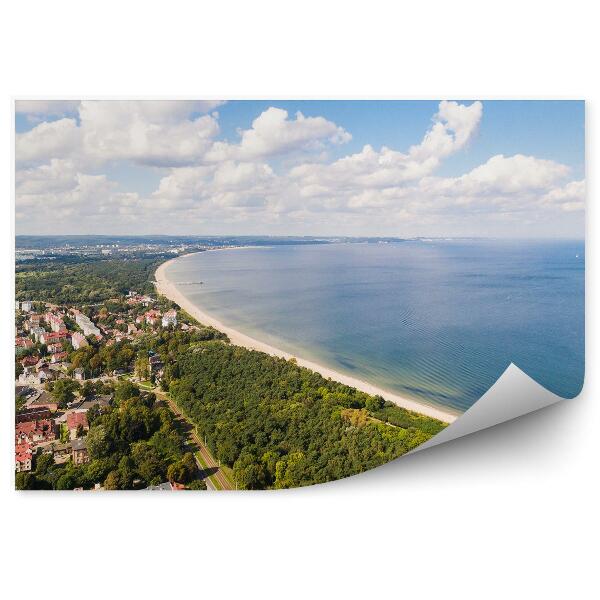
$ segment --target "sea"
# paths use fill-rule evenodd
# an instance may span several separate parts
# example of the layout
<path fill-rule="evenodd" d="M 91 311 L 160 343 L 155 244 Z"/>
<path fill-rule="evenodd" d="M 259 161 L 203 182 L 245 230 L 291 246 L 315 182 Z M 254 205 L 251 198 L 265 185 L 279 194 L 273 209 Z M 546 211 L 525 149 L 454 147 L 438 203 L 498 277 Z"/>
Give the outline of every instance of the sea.
<path fill-rule="evenodd" d="M 511 362 L 547 389 L 565 398 L 575 397 L 582 388 L 584 376 L 584 332 L 585 250 L 583 241 L 463 240 L 430 239 L 379 243 L 337 243 L 313 245 L 292 245 L 208 251 L 178 258 L 167 267 L 165 274 L 187 298 L 226 325 L 290 353 L 363 380 L 394 393 L 459 413 L 465 411 L 493 385 Z"/>

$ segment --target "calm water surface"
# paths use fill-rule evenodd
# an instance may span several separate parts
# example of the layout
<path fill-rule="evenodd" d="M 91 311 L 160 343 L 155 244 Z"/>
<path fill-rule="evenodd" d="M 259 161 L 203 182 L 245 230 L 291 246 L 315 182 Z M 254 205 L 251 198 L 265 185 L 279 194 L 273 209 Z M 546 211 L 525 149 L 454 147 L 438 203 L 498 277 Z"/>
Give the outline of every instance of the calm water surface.
<path fill-rule="evenodd" d="M 180 258 L 169 266 L 166 273 L 182 293 L 225 324 L 282 349 L 401 394 L 460 411 L 467 409 L 494 383 L 511 361 L 548 389 L 564 397 L 573 397 L 582 389 L 584 371 L 584 242 L 525 242 L 488 240 L 285 246 L 212 251 Z"/>

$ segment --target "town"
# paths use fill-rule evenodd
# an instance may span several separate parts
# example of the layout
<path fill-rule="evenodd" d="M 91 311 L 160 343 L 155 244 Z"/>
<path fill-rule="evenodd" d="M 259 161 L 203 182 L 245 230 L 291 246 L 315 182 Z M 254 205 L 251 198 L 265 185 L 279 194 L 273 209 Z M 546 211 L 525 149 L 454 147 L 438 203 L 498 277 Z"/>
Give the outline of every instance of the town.
<path fill-rule="evenodd" d="M 339 479 L 379 465 L 412 450 L 445 427 L 445 423 L 348 386 L 297 364 L 297 360 L 274 356 L 230 342 L 227 335 L 196 320 L 171 299 L 158 293 L 155 281 L 157 269 L 174 255 L 173 250 L 194 243 L 198 252 L 238 245 L 331 243 L 326 239 L 260 238 L 165 238 L 93 236 L 17 237 L 18 247 L 36 256 L 15 264 L 15 487 L 19 490 L 176 490 L 284 489 Z M 120 247 L 136 247 L 136 253 L 121 253 Z"/>
<path fill-rule="evenodd" d="M 130 291 L 123 297 L 117 297 L 95 305 L 74 307 L 32 300 L 16 301 L 15 364 L 16 381 L 15 466 L 17 488 L 28 489 L 33 473 L 48 472 L 49 465 L 55 469 L 59 489 L 84 489 L 74 478 L 66 475 L 68 468 L 88 465 L 93 458 L 107 459 L 108 451 L 101 453 L 90 439 L 90 426 L 116 406 L 115 397 L 121 392 L 122 400 L 129 401 L 127 395 L 141 399 L 154 410 L 160 406 L 160 418 L 176 425 L 182 416 L 164 392 L 159 401 L 160 387 L 166 364 L 158 351 L 152 349 L 152 340 L 174 338 L 177 331 L 186 341 L 223 336 L 210 328 L 204 328 L 166 299 Z M 171 457 L 162 456 L 163 464 L 144 478 L 138 477 L 110 486 L 103 484 L 104 473 L 98 473 L 98 481 L 87 481 L 86 489 L 138 489 L 161 490 L 197 489 L 227 489 L 231 487 L 221 473 L 216 473 L 216 464 L 206 450 L 198 447 L 175 426 L 167 431 L 182 449 L 171 451 Z M 202 452 L 195 459 L 188 449 Z M 63 465 L 64 474 L 56 467 Z M 169 464 L 171 458 L 178 458 Z"/>

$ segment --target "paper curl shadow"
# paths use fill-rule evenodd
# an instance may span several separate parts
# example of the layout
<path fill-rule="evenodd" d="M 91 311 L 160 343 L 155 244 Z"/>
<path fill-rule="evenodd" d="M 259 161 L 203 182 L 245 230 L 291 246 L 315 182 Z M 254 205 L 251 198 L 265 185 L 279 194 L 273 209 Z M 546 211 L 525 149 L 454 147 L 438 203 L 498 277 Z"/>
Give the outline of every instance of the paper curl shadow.
<path fill-rule="evenodd" d="M 409 455 L 498 424 L 551 405 L 563 399 L 559 396 L 547 390 L 515 365 L 511 363 L 490 389 L 470 408 L 459 418 L 437 435 L 409 453 Z"/>

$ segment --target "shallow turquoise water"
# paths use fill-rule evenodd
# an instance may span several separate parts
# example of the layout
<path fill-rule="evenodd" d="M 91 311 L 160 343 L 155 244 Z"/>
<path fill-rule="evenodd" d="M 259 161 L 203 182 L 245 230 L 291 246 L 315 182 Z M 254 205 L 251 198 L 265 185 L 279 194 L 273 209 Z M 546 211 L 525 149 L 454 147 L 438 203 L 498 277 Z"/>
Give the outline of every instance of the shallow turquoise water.
<path fill-rule="evenodd" d="M 485 241 L 444 241 L 268 247 L 206 252 L 176 259 L 165 273 L 189 299 L 229 326 L 305 358 L 311 359 L 389 390 L 434 404 L 462 411 L 469 407 L 494 383 L 511 361 L 547 388 L 564 397 L 576 396 L 584 383 L 584 242 L 563 242 Z"/>

